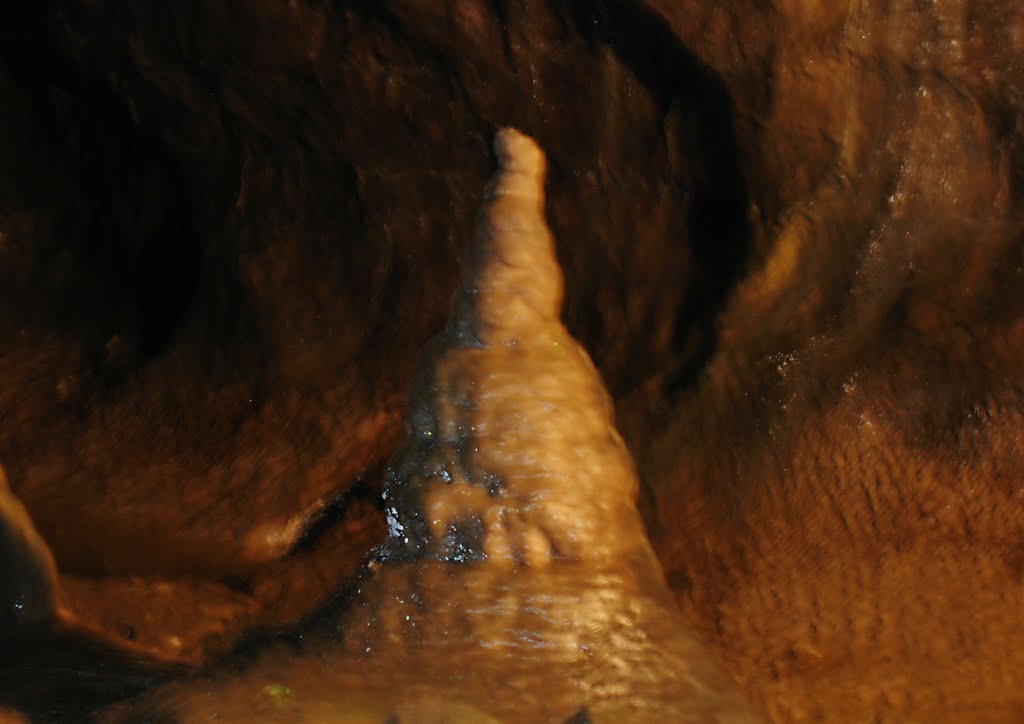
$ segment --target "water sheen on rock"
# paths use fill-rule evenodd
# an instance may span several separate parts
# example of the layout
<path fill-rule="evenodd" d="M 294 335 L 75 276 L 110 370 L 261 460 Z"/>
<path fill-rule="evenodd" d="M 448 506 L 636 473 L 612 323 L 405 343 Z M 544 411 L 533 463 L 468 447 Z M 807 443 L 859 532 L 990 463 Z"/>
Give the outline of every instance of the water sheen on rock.
<path fill-rule="evenodd" d="M 447 328 L 427 348 L 415 380 L 407 440 L 392 460 L 385 489 L 391 537 L 351 606 L 331 627 L 339 638 L 306 644 L 300 653 L 269 650 L 251 667 L 201 682 L 178 683 L 164 689 L 142 707 L 193 721 L 216 715 L 225 720 L 300 721 L 568 721 L 585 711 L 588 721 L 751 721 L 757 719 L 733 684 L 691 633 L 673 602 L 635 506 L 638 483 L 632 459 L 613 425 L 611 401 L 589 357 L 561 325 L 562 278 L 544 216 L 544 155 L 530 137 L 505 128 L 494 142 L 500 168 L 489 188 L 466 269 Z"/>

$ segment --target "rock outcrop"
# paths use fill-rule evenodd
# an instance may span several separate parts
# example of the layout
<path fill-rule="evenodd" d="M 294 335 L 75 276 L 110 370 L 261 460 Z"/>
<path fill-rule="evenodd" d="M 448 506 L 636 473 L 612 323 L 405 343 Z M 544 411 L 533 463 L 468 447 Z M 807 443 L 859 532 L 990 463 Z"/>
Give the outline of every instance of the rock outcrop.
<path fill-rule="evenodd" d="M 416 702 L 443 701 L 437 713 L 454 721 L 568 721 L 581 711 L 593 722 L 648 721 L 754 722 L 756 718 L 735 686 L 680 619 L 635 505 L 638 484 L 632 460 L 613 423 L 613 405 L 590 358 L 560 323 L 563 280 L 544 215 L 544 155 L 533 140 L 513 129 L 502 129 L 494 142 L 499 168 L 490 185 L 447 329 L 429 344 L 418 369 L 409 415 L 408 437 L 389 465 L 385 493 L 391 535 L 338 625 L 342 640 L 303 644 L 301 654 L 264 653 L 257 665 L 198 684 L 174 685 L 138 706 L 186 721 L 205 719 L 250 720 L 265 708 L 267 686 L 293 693 L 277 705 L 283 721 L 313 721 L 328 712 L 332 721 L 406 721 L 391 708 L 429 711 Z"/>
<path fill-rule="evenodd" d="M 246 632 L 287 625 L 323 607 L 388 533 L 381 488 L 411 544 L 392 547 L 392 563 L 440 570 L 483 557 L 543 578 L 584 557 L 555 507 L 582 502 L 565 490 L 518 518 L 498 514 L 506 459 L 478 459 L 470 436 L 403 450 L 407 473 L 424 460 L 454 476 L 447 489 L 430 477 L 384 480 L 384 465 L 399 443 L 418 350 L 444 323 L 479 206 L 495 128 L 515 126 L 538 140 L 548 154 L 547 216 L 566 275 L 562 320 L 599 368 L 638 471 L 642 520 L 683 617 L 769 719 L 1018 721 L 1024 708 L 1024 652 L 1016 643 L 1024 591 L 1024 418 L 1024 9 L 1015 0 L 829 3 L 794 0 L 611 0 L 584 2 L 198 0 L 187 4 L 11 0 L 0 4 L 0 444 L 11 488 L 56 561 L 64 622 L 102 634 L 108 644 L 199 667 L 231 651 Z M 136 690 L 91 653 L 51 657 L 72 689 L 0 687 L 0 703 L 74 721 L 88 708 L 72 687 L 102 681 L 108 700 Z M 454 406 L 429 425 L 491 425 L 483 413 Z M 472 346 L 439 366 L 431 374 L 452 377 L 471 357 Z M 628 493 L 593 519 L 620 522 Z M 540 497 L 523 487 L 503 503 L 510 510 Z M 0 676 L 37 669 L 0 656 Z M 421 387 L 417 405 L 444 401 L 439 392 Z M 601 426 L 587 419 L 578 433 L 588 440 Z M 289 700 L 272 681 L 268 703 Z"/>
<path fill-rule="evenodd" d="M 533 141 L 509 129 L 500 133 L 495 145 L 501 171 L 491 182 L 447 330 L 428 345 L 411 393 L 410 436 L 391 464 L 384 492 L 395 554 L 425 555 L 442 560 L 483 560 L 538 567 L 552 560 L 610 561 L 630 555 L 651 556 L 636 505 L 639 487 L 633 462 L 613 423 L 613 403 L 589 357 L 562 325 L 563 282 L 552 238 L 543 217 L 545 159 Z"/>

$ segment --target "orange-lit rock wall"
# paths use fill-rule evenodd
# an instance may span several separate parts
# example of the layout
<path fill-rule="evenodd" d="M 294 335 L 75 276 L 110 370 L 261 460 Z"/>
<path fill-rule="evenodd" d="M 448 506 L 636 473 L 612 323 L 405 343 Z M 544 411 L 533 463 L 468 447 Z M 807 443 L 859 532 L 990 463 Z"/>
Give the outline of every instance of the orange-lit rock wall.
<path fill-rule="evenodd" d="M 226 0 L 173 8 L 127 3 L 8 3 L 0 12 L 0 378 L 0 464 L 57 561 L 64 624 L 170 660 L 196 662 L 228 652 L 244 630 L 284 624 L 328 601 L 386 531 L 377 503 L 383 463 L 399 442 L 417 350 L 444 322 L 492 160 L 488 146 L 496 128 L 512 124 L 537 138 L 549 157 L 548 217 L 566 279 L 563 320 L 591 355 L 613 398 L 623 436 L 638 463 L 644 522 L 686 618 L 769 718 L 835 720 L 864 718 L 1014 721 L 1022 715 L 1018 601 L 1022 583 L 1021 401 L 1024 147 L 1024 12 L 1013 2 L 523 2 L 235 3 Z M 175 614 L 182 600 L 203 601 L 202 616 Z"/>

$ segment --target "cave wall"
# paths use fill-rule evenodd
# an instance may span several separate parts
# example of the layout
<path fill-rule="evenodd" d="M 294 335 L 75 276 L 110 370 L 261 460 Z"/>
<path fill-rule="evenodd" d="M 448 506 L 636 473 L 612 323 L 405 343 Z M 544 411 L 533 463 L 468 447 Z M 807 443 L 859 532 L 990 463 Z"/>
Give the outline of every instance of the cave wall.
<path fill-rule="evenodd" d="M 870 710 L 961 720 L 982 712 L 998 721 L 1019 717 L 1016 651 L 999 644 L 1018 624 L 1003 603 L 1019 589 L 1020 474 L 1021 386 L 1021 128 L 1021 14 L 1010 5 L 949 2 L 924 7 L 913 3 L 862 3 L 847 7 L 808 3 L 763 4 L 759 21 L 720 6 L 699 23 L 678 4 L 659 7 L 674 29 L 719 72 L 731 89 L 755 222 L 748 269 L 719 318 L 719 350 L 696 389 L 687 392 L 646 460 L 648 479 L 666 482 L 657 492 L 663 557 L 685 605 L 751 685 L 761 690 L 771 718 L 853 719 Z M 722 39 L 744 37 L 752 39 L 739 47 Z"/>
<path fill-rule="evenodd" d="M 379 467 L 396 442 L 417 348 L 442 325 L 488 170 L 494 128 L 514 124 L 537 138 L 549 155 L 548 214 L 568 282 L 564 320 L 592 355 L 618 404 L 620 424 L 641 469 L 646 519 L 682 607 L 770 715 L 831 717 L 863 711 L 1012 710 L 1020 663 L 1007 643 L 1017 622 L 1006 603 L 1020 587 L 1021 286 L 1024 14 L 1011 2 L 641 2 L 389 2 L 205 2 L 165 8 L 124 2 L 10 3 L 0 13 L 0 294 L 7 313 L 0 321 L 0 460 L 65 575 L 245 577 L 281 561 L 326 510 L 379 481 Z"/>
<path fill-rule="evenodd" d="M 551 219 L 573 278 L 566 310 L 569 325 L 593 353 L 615 392 L 623 395 L 671 369 L 689 381 L 711 352 L 714 313 L 741 262 L 747 241 L 745 188 L 738 169 L 725 87 L 649 9 L 623 6 L 614 11 L 662 40 L 650 49 L 637 37 L 613 38 L 618 16 L 595 30 L 573 6 L 510 5 L 503 14 L 474 4 L 288 7 L 216 4 L 164 12 L 103 3 L 33 10 L 7 40 L 6 77 L 28 113 L 46 120 L 26 127 L 13 152 L 54 198 L 23 189 L 11 216 L 54 227 L 35 230 L 8 289 L 20 323 L 9 332 L 33 337 L 7 362 L 18 396 L 3 444 L 14 484 L 30 502 L 49 498 L 37 519 L 68 568 L 120 572 L 172 567 L 172 561 L 134 560 L 118 509 L 161 510 L 160 534 L 179 539 L 185 520 L 235 553 L 260 558 L 259 550 L 237 551 L 231 540 L 261 516 L 244 499 L 303 509 L 382 459 L 393 437 L 416 347 L 441 324 L 490 161 L 487 143 L 496 126 L 516 123 L 537 136 L 551 152 Z M 84 491 L 120 507 L 75 512 L 84 527 L 107 529 L 107 542 L 85 551 L 75 531 L 61 537 L 70 512 L 55 489 Z M 179 493 L 215 476 L 221 483 L 211 501 L 185 500 Z M 180 481 L 155 492 L 136 482 L 141 468 L 147 478 Z M 49 159 L 28 155 L 26 143 L 44 149 Z M 117 461 L 109 457 L 111 439 L 119 441 Z"/>

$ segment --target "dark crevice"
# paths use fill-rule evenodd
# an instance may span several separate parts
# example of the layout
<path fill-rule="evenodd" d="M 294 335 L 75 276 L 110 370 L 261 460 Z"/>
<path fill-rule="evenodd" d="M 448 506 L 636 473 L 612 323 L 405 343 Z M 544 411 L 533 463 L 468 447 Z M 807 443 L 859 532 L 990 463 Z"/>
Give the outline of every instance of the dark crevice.
<path fill-rule="evenodd" d="M 737 144 L 732 98 L 723 80 L 679 41 L 664 19 L 642 3 L 619 0 L 606 0 L 596 3 L 565 3 L 568 12 L 575 15 L 578 30 L 593 45 L 595 41 L 604 42 L 659 102 L 665 114 L 675 105 L 696 115 L 696 136 L 692 147 L 669 150 L 680 155 L 696 157 L 690 166 L 699 170 L 691 191 L 692 199 L 687 225 L 692 252 L 700 271 L 678 315 L 672 344 L 684 363 L 668 377 L 664 391 L 670 397 L 693 384 L 716 348 L 715 323 L 746 262 L 752 233 L 747 215 L 749 199 Z"/>
<path fill-rule="evenodd" d="M 19 21 L 22 31 L 29 24 L 33 43 L 9 34 L 2 37 L 0 56 L 32 104 L 37 133 L 51 151 L 75 200 L 56 221 L 55 241 L 73 258 L 76 277 L 70 287 L 61 289 L 64 324 L 70 329 L 89 329 L 103 341 L 116 338 L 118 344 L 131 350 L 130 354 L 112 355 L 110 350 L 98 351 L 97 372 L 112 382 L 123 376 L 126 358 L 139 365 L 156 355 L 174 338 L 197 292 L 203 259 L 187 186 L 161 141 L 134 121 L 130 103 L 96 71 L 72 58 L 50 38 L 46 25 L 58 21 L 37 10 Z"/>
<path fill-rule="evenodd" d="M 384 464 L 365 474 L 344 492 L 334 497 L 306 530 L 302 534 L 289 555 L 298 555 L 315 547 L 325 534 L 343 523 L 357 504 L 368 504 L 377 510 L 383 510 L 380 492 L 383 476 Z"/>
<path fill-rule="evenodd" d="M 92 721 L 91 713 L 97 709 L 131 697 L 185 671 L 184 667 L 169 665 L 140 655 L 114 651 L 103 641 L 95 640 L 88 635 L 58 625 L 23 631 L 19 635 L 0 638 L 0 706 L 19 709 L 34 722 L 70 723 Z"/>

